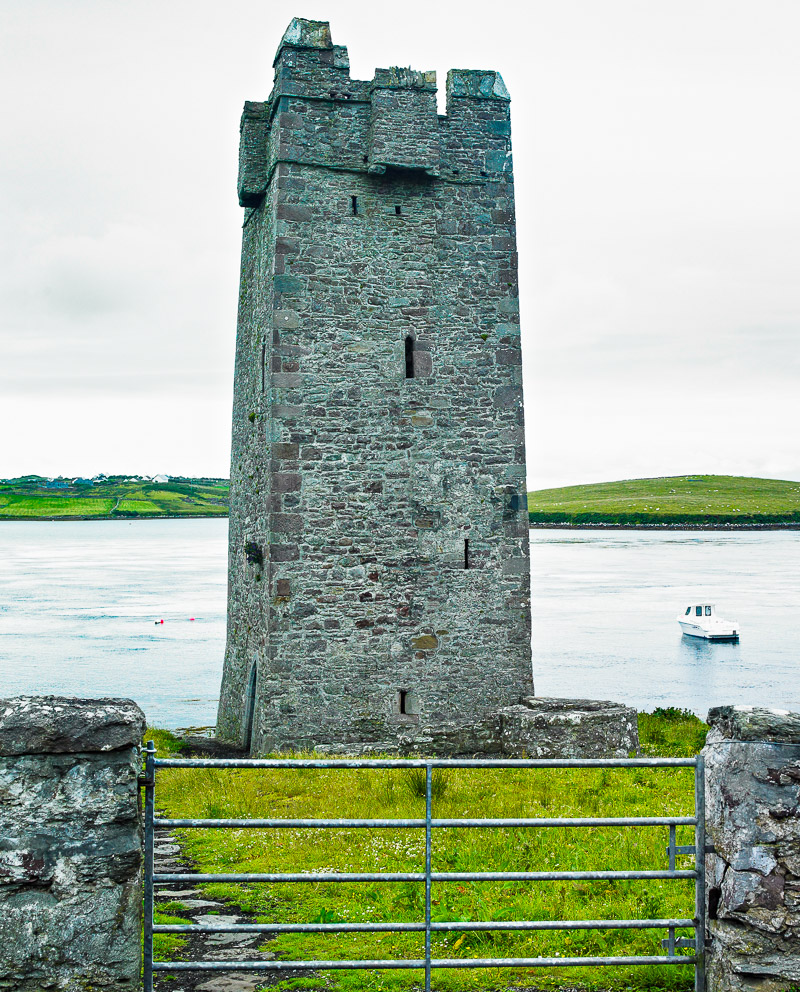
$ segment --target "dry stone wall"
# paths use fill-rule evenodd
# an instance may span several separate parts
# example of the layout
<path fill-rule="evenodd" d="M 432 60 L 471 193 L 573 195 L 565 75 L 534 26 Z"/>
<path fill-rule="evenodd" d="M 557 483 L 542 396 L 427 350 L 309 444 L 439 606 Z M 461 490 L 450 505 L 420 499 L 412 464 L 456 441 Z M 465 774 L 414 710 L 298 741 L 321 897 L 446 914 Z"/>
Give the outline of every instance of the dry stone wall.
<path fill-rule="evenodd" d="M 138 804 L 139 747 L 145 722 L 140 708 L 128 700 L 84 700 L 49 696 L 0 699 L 0 988 L 18 992 L 111 990 L 125 992 L 139 989 L 141 905 L 141 833 Z"/>
<path fill-rule="evenodd" d="M 446 117 L 436 115 L 435 73 L 380 68 L 372 81 L 351 80 L 346 48 L 332 44 L 327 23 L 294 20 L 277 51 L 274 89 L 267 102 L 246 104 L 242 122 L 239 192 L 245 210 L 233 421 L 227 646 L 217 733 L 262 753 L 273 749 L 399 744 L 457 753 L 473 750 L 478 726 L 497 725 L 497 712 L 531 694 L 529 564 L 516 243 L 508 94 L 498 73 L 454 70 L 448 74 Z"/>
<path fill-rule="evenodd" d="M 709 712 L 711 728 L 704 751 L 707 774 L 707 832 L 716 852 L 707 857 L 708 916 L 710 937 L 709 992 L 783 992 L 800 982 L 800 714 L 748 707 L 720 707 Z"/>

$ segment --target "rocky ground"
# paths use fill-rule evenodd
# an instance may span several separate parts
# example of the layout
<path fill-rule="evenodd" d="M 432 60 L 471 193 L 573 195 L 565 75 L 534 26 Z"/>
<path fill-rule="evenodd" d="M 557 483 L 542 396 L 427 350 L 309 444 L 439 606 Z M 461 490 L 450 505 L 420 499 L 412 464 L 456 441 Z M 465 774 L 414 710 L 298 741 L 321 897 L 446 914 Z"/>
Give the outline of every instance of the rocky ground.
<path fill-rule="evenodd" d="M 195 971 L 189 972 L 155 973 L 154 989 L 172 992 L 250 992 L 260 986 L 269 985 L 278 980 L 277 972 L 256 972 L 250 973 Z M 265 934 L 250 934 L 212 933 L 208 934 L 192 934 L 177 956 L 180 960 L 221 962 L 234 960 L 269 961 L 274 955 L 258 948 L 265 943 Z M 155 895 L 156 906 L 178 901 L 184 908 L 178 914 L 193 924 L 237 924 L 258 922 L 239 907 L 205 898 L 201 890 L 181 883 L 156 886 Z M 155 849 L 155 873 L 196 873 L 197 867 L 182 853 L 176 838 L 166 830 L 156 830 Z M 283 971 L 279 978 L 289 977 Z"/>
<path fill-rule="evenodd" d="M 223 971 L 160 972 L 155 975 L 154 988 L 163 992 L 248 992 L 260 988 L 268 988 L 278 981 L 296 976 L 301 972 L 273 971 L 249 972 Z M 270 961 L 274 956 L 270 951 L 258 949 L 269 943 L 269 937 L 262 933 L 213 933 L 190 935 L 186 944 L 175 957 L 178 961 Z M 178 902 L 186 909 L 171 910 L 171 915 L 178 915 L 196 925 L 257 923 L 256 918 L 236 905 L 207 899 L 201 890 L 182 883 L 155 886 L 155 906 Z M 177 838 L 167 829 L 156 829 L 154 854 L 156 873 L 197 873 L 198 868 L 182 851 Z M 194 757 L 240 757 L 241 753 L 212 739 L 193 736 L 185 738 L 191 749 L 184 754 Z"/>

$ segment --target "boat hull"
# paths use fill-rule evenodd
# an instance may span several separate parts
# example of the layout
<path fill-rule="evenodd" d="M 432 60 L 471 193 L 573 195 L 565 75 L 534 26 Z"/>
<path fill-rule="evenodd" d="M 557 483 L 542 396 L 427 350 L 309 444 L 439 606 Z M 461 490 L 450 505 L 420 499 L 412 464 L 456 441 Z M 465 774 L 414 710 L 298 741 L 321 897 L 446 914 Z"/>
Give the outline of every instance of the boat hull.
<path fill-rule="evenodd" d="M 704 629 L 700 626 L 679 620 L 679 624 L 684 635 L 712 641 L 739 641 L 739 632 L 734 629 L 715 631 Z"/>

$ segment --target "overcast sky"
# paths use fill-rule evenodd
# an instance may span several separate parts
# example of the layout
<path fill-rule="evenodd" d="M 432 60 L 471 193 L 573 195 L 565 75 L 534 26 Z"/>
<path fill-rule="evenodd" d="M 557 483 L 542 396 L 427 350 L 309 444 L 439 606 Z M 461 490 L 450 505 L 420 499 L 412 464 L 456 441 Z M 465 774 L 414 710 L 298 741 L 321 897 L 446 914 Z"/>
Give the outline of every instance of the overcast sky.
<path fill-rule="evenodd" d="M 530 488 L 633 477 L 708 472 L 800 479 L 800 139 L 798 128 L 800 4 L 794 0 L 530 0 L 524 3 L 303 1 L 299 6 L 240 0 L 2 0 L 0 13 L 2 140 L 0 167 L 0 476 L 117 472 L 227 476 L 241 217 L 235 191 L 241 103 L 269 95 L 275 49 L 292 15 L 330 20 L 334 43 L 348 45 L 354 78 L 371 78 L 376 65 L 437 69 L 441 88 L 448 67 L 499 69 L 512 96 Z"/>

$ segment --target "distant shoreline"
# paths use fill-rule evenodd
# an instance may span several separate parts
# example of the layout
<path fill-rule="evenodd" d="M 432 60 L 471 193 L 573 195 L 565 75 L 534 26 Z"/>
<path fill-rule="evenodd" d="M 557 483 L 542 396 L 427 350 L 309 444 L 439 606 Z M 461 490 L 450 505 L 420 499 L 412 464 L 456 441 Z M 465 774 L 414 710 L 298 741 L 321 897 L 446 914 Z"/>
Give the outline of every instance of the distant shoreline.
<path fill-rule="evenodd" d="M 228 517 L 229 483 L 226 479 L 177 477 L 170 479 L 160 476 L 161 482 L 150 479 L 124 476 L 98 477 L 94 479 L 48 480 L 40 476 L 28 476 L 0 482 L 0 520 L 27 521 L 57 521 L 116 520 Z"/>
<path fill-rule="evenodd" d="M 607 522 L 537 522 L 529 522 L 529 529 L 593 530 L 625 530 L 648 531 L 661 530 L 684 531 L 800 531 L 800 523 L 793 522 L 781 523 L 715 523 L 674 523 L 660 522 L 635 524 Z M 123 522 L 175 519 L 229 519 L 228 514 L 202 514 L 182 513 L 180 514 L 152 514 L 137 516 L 69 516 L 65 515 L 51 516 L 0 516 L 0 524 L 4 521 L 21 522 L 68 522 L 84 521 Z"/>
<path fill-rule="evenodd" d="M 654 530 L 764 531 L 800 529 L 800 481 L 765 479 L 736 476 L 700 475 L 621 480 L 616 482 L 579 485 L 528 492 L 529 526 L 536 527 Z"/>
<path fill-rule="evenodd" d="M 800 523 L 795 522 L 779 523 L 715 523 L 685 522 L 681 523 L 659 522 L 648 523 L 580 522 L 546 522 L 538 521 L 529 523 L 529 529 L 602 530 L 639 530 L 650 531 L 655 530 L 738 531 L 793 530 L 800 530 Z"/>
<path fill-rule="evenodd" d="M 81 521 L 126 522 L 150 520 L 175 519 L 229 519 L 229 514 L 185 513 L 178 514 L 143 514 L 138 516 L 130 515 L 116 515 L 112 516 L 90 515 L 24 516 L 0 515 L 0 524 L 5 521 L 20 522 L 42 522 Z"/>

